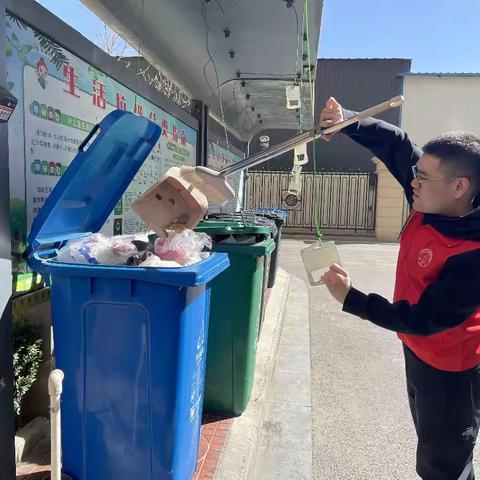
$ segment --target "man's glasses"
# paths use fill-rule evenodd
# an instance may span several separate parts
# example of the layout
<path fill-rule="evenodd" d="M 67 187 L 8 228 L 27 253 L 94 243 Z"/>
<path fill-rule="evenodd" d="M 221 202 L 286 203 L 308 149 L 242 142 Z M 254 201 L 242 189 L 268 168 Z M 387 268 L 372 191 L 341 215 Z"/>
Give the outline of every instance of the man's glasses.
<path fill-rule="evenodd" d="M 412 167 L 413 179 L 417 181 L 421 187 L 423 182 L 436 182 L 449 181 L 454 180 L 460 178 L 459 176 L 434 179 L 427 178 L 421 174 L 418 170 L 418 169 L 417 165 L 412 165 Z"/>

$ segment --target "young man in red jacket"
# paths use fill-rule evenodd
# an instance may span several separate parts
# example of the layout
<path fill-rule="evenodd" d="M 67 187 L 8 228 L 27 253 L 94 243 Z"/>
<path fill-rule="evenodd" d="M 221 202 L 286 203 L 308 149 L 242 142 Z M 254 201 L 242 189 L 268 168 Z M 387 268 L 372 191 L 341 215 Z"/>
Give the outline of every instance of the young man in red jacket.
<path fill-rule="evenodd" d="M 343 310 L 398 333 L 404 348 L 408 399 L 418 439 L 416 471 L 423 480 L 474 480 L 472 457 L 480 421 L 480 208 L 476 208 L 480 195 L 480 138 L 464 132 L 447 133 L 430 140 L 421 150 L 415 146 L 404 131 L 383 121 L 370 118 L 344 129 L 343 133 L 368 149 L 383 162 L 402 186 L 412 210 L 401 235 L 393 303 L 376 294 L 365 294 L 353 287 L 348 272 L 336 264 L 322 277 L 334 299 L 343 304 Z M 321 127 L 328 127 L 354 115 L 330 98 L 320 117 Z"/>

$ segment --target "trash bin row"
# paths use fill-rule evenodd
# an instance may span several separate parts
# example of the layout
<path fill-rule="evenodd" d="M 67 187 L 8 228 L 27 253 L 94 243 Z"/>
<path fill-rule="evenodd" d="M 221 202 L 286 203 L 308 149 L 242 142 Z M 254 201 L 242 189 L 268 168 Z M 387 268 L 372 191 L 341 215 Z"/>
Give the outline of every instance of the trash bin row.
<path fill-rule="evenodd" d="M 278 257 L 283 224 L 286 217 L 287 213 L 281 210 L 273 209 L 256 209 L 254 210 L 245 210 L 233 213 L 216 213 L 208 215 L 208 220 L 215 220 L 232 223 L 237 223 L 243 228 L 247 226 L 251 226 L 264 227 L 268 228 L 270 237 L 274 240 L 275 248 L 271 254 L 264 256 L 263 285 L 261 300 L 262 307 L 260 313 L 260 318 L 257 339 L 259 338 L 264 321 L 266 304 L 266 290 L 274 286 L 278 267 Z M 255 240 L 253 235 L 241 235 L 237 234 L 235 242 L 246 242 Z M 228 239 L 222 241 L 229 241 Z"/>
<path fill-rule="evenodd" d="M 239 415 L 244 411 L 250 398 L 255 370 L 256 348 L 264 295 L 264 284 L 265 259 L 271 255 L 275 248 L 275 242 L 271 237 L 271 232 L 269 227 L 229 221 L 208 220 L 199 224 L 195 230 L 208 233 L 214 239 L 213 251 L 228 253 L 231 266 L 212 281 L 212 290 L 204 405 L 204 410 Z M 234 242 L 237 236 L 242 240 L 238 243 Z M 249 236 L 251 241 L 245 242 Z"/>
<path fill-rule="evenodd" d="M 279 209 L 271 208 L 258 208 L 251 210 L 245 210 L 233 213 L 215 213 L 208 216 L 209 219 L 217 219 L 227 221 L 236 221 L 244 224 L 265 225 L 270 228 L 272 237 L 275 241 L 276 250 L 272 253 L 267 286 L 269 288 L 273 288 L 278 270 L 278 255 L 279 255 L 283 226 L 287 217 L 287 212 Z"/>
<path fill-rule="evenodd" d="M 145 118 L 121 111 L 113 111 L 95 128 L 79 148 L 79 152 L 45 203 L 32 225 L 26 255 L 30 267 L 47 278 L 51 287 L 52 313 L 56 367 L 65 373 L 62 404 L 63 470 L 77 480 L 131 479 L 190 479 L 196 467 L 199 443 L 202 409 L 238 415 L 244 411 L 249 401 L 254 377 L 256 348 L 265 278 L 265 259 L 272 255 L 280 241 L 281 223 L 269 226 L 258 218 L 279 220 L 274 212 L 251 213 L 243 212 L 229 219 L 207 219 L 195 229 L 213 238 L 212 254 L 197 263 L 177 268 L 149 268 L 144 266 L 62 263 L 56 256 L 68 240 L 77 239 L 98 232 L 160 136 L 160 127 Z"/>

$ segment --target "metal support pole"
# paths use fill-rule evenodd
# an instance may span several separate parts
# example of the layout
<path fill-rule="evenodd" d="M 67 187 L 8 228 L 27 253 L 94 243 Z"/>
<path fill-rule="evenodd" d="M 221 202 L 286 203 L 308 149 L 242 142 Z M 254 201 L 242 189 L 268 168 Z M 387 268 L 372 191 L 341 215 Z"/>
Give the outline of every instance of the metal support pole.
<path fill-rule="evenodd" d="M 197 146 L 197 166 L 207 166 L 208 150 L 208 131 L 209 113 L 208 106 L 199 100 L 192 100 L 192 116 L 199 121 L 199 126 Z"/>
<path fill-rule="evenodd" d="M 11 319 L 11 302 L 10 298 L 12 290 L 10 218 L 9 169 L 8 138 L 8 123 L 0 123 L 0 316 L 0 450 L 0 480 L 15 480 L 15 458 L 14 437 L 15 433 L 13 399 L 13 365 Z M 3 15 L 0 25 L 0 85 L 6 88 L 5 23 L 5 0 L 0 0 L 0 10 Z"/>

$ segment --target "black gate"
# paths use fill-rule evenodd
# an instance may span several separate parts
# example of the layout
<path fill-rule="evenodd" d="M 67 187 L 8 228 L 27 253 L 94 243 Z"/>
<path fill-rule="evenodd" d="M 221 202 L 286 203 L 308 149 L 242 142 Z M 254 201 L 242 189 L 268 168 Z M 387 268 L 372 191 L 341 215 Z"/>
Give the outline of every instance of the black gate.
<path fill-rule="evenodd" d="M 247 208 L 267 207 L 278 208 L 288 211 L 288 217 L 285 226 L 287 230 L 301 232 L 315 231 L 317 222 L 322 233 L 359 233 L 370 234 L 375 231 L 375 223 L 377 184 L 377 173 L 363 172 L 333 172 L 321 171 L 315 174 L 311 173 L 302 173 L 302 185 L 300 195 L 296 196 L 289 192 L 289 184 L 292 177 L 290 171 L 254 171 L 248 173 L 246 184 L 246 194 L 245 203 Z"/>

